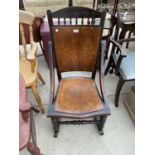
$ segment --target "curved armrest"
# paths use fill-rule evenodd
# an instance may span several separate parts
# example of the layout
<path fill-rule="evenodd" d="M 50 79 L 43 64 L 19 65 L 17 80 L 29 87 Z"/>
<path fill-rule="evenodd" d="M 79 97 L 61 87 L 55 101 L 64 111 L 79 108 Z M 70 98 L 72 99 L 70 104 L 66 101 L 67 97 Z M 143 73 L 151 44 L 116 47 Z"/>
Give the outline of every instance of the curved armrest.
<path fill-rule="evenodd" d="M 50 93 L 49 104 L 52 103 L 53 103 L 54 97 L 55 84 L 54 69 L 53 60 L 54 62 L 53 56 L 52 47 L 52 43 L 53 42 L 49 41 L 48 46 L 49 59 L 50 65 Z"/>
<path fill-rule="evenodd" d="M 112 38 L 109 38 L 110 42 L 114 44 L 119 50 L 121 52 L 121 56 L 126 56 L 127 54 L 128 49 L 123 47 L 122 46 L 119 42 Z"/>
<path fill-rule="evenodd" d="M 21 113 L 22 118 L 26 123 L 28 120 L 30 111 L 32 110 L 32 107 L 30 103 L 26 102 L 20 102 L 19 105 L 19 110 Z"/>
<path fill-rule="evenodd" d="M 27 58 L 31 63 L 31 70 L 34 74 L 36 62 L 35 58 L 35 54 L 38 48 L 37 43 L 33 41 L 31 44 L 32 47 L 30 52 L 27 54 Z"/>
<path fill-rule="evenodd" d="M 135 41 L 135 37 L 131 38 L 128 38 L 117 40 L 117 42 L 122 43 L 124 42 Z"/>
<path fill-rule="evenodd" d="M 35 54 L 38 48 L 37 43 L 33 41 L 31 44 L 32 47 L 31 50 L 27 55 L 27 59 L 30 60 L 30 61 L 35 59 Z"/>
<path fill-rule="evenodd" d="M 19 110 L 25 112 L 30 111 L 32 107 L 30 103 L 28 102 L 20 102 L 19 105 Z"/>
<path fill-rule="evenodd" d="M 104 46 L 103 42 L 101 42 L 101 58 L 100 67 L 99 76 L 100 86 L 102 98 L 104 99 L 103 91 L 104 89 L 103 90 L 104 81 L 103 83 L 104 75 L 104 59 L 105 55 Z"/>

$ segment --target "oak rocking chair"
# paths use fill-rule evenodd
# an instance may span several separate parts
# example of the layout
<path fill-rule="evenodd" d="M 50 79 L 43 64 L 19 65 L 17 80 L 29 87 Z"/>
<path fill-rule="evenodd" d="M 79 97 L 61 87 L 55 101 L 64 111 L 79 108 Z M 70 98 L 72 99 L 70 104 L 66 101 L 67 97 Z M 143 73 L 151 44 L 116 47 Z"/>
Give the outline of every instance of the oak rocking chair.
<path fill-rule="evenodd" d="M 53 15 L 49 9 L 47 12 L 48 18 L 52 41 L 49 45 L 50 75 L 51 85 L 49 105 L 47 115 L 52 120 L 54 132 L 54 137 L 57 137 L 59 129 L 59 124 L 96 124 L 98 128 L 100 135 L 103 135 L 103 129 L 107 116 L 110 115 L 110 111 L 109 107 L 104 98 L 103 89 L 103 63 L 101 63 L 100 70 L 100 90 L 98 90 L 95 81 L 96 67 L 98 56 L 102 59 L 101 62 L 103 62 L 104 55 L 101 56 L 100 53 L 101 40 L 105 16 L 105 12 L 101 13 L 100 14 L 100 21 L 97 26 L 96 22 L 96 16 L 99 12 L 92 9 L 81 7 L 72 7 L 65 9 L 71 14 L 65 14 L 64 18 L 63 14 L 59 14 L 59 18 L 57 15 L 57 22 L 53 20 Z M 90 78 L 82 77 L 70 77 L 64 78 L 61 73 L 66 72 L 71 72 L 74 71 L 85 71 L 93 73 Z M 58 78 L 59 83 L 58 88 L 55 94 L 54 88 L 55 82 L 54 77 L 54 66 L 56 67 Z M 74 119 L 76 120 L 70 120 L 62 121 L 61 118 Z M 72 18 L 76 19 L 75 20 L 75 24 L 72 23 Z M 81 19 L 81 23 L 77 22 L 79 17 Z M 84 23 L 84 17 L 87 21 L 87 23 Z M 60 22 L 63 17 L 64 20 Z M 70 21 L 66 21 L 67 18 Z M 61 12 L 65 10 L 61 10 Z"/>
<path fill-rule="evenodd" d="M 42 77 L 40 73 L 38 71 L 38 63 L 36 59 L 35 54 L 38 48 L 37 44 L 33 39 L 33 33 L 32 24 L 34 19 L 34 15 L 28 12 L 27 12 L 20 10 L 19 13 L 20 31 L 20 35 L 21 35 L 24 52 L 22 53 L 20 49 L 19 54 L 19 68 L 20 72 L 23 76 L 25 81 L 25 84 L 26 88 L 32 88 L 32 90 L 34 94 L 36 101 L 37 99 L 38 105 L 42 113 L 46 112 L 45 111 L 43 106 L 42 103 L 37 87 L 37 79 L 41 79 L 40 80 L 44 85 L 45 83 L 45 82 Z M 23 23 L 28 24 L 29 24 L 30 41 L 31 45 L 31 49 L 29 50 L 27 49 L 26 44 L 25 34 L 24 32 Z"/>

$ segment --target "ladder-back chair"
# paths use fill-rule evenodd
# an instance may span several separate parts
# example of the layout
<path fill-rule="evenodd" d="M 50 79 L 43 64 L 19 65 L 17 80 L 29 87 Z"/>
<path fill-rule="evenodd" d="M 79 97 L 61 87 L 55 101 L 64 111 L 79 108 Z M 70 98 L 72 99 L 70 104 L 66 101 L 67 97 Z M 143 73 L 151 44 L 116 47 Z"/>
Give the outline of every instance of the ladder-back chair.
<path fill-rule="evenodd" d="M 48 111 L 46 116 L 52 119 L 54 133 L 54 137 L 57 137 L 59 129 L 59 124 L 96 124 L 101 135 L 103 134 L 103 129 L 107 116 L 110 115 L 110 111 L 109 107 L 104 98 L 103 89 L 103 63 L 101 63 L 100 73 L 100 88 L 98 91 L 95 81 L 97 59 L 98 57 L 102 58 L 101 62 L 103 61 L 103 52 L 100 56 L 100 50 L 101 40 L 104 22 L 105 16 L 105 12 L 101 13 L 92 9 L 81 7 L 69 7 L 59 11 L 59 17 L 57 12 L 57 21 L 55 20 L 53 15 L 49 9 L 47 12 L 52 41 L 49 45 L 50 74 L 51 84 L 50 97 Z M 74 71 L 85 71 L 93 73 L 90 78 L 82 77 L 71 77 L 63 78 L 61 73 L 67 72 L 71 72 Z M 56 66 L 57 73 L 59 84 L 57 90 L 55 94 L 54 87 L 55 83 L 54 78 L 54 66 Z M 60 118 L 80 119 L 79 120 L 63 121 Z M 100 22 L 96 23 L 96 18 L 100 18 Z M 73 17 L 75 21 L 73 24 Z M 88 120 L 84 118 L 91 118 Z"/>
<path fill-rule="evenodd" d="M 20 10 L 19 13 L 20 32 L 20 34 L 22 39 L 23 51 L 24 51 L 23 53 L 20 47 L 19 56 L 19 68 L 20 72 L 23 76 L 25 81 L 26 88 L 32 88 L 32 90 L 34 94 L 35 98 L 37 101 L 39 107 L 42 113 L 46 112 L 45 111 L 43 106 L 42 103 L 37 87 L 37 79 L 41 79 L 40 80 L 44 85 L 45 83 L 45 82 L 42 77 L 40 73 L 38 71 L 38 63 L 36 59 L 35 54 L 38 48 L 37 44 L 33 39 L 33 30 L 32 26 L 34 18 L 34 15 L 31 13 Z M 29 28 L 30 38 L 31 48 L 28 50 L 26 43 L 25 35 L 24 30 L 23 24 L 29 24 Z"/>

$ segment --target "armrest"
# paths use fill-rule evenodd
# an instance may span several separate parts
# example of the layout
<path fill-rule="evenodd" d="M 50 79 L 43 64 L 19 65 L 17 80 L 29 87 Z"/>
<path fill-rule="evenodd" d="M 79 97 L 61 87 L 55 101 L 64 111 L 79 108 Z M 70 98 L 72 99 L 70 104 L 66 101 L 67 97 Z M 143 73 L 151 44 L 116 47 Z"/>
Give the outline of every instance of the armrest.
<path fill-rule="evenodd" d="M 103 42 L 101 42 L 101 56 L 100 67 L 99 76 L 100 86 L 102 98 L 104 98 L 103 92 L 104 88 L 103 90 L 104 81 L 103 83 L 104 75 L 104 59 L 105 55 L 104 46 Z"/>
<path fill-rule="evenodd" d="M 19 106 L 19 110 L 21 113 L 22 118 L 26 123 L 28 120 L 30 111 L 32 110 L 32 107 L 30 103 L 26 102 L 22 102 L 22 104 L 20 101 Z"/>
<path fill-rule="evenodd" d="M 50 96 L 49 100 L 49 104 L 52 103 L 53 103 L 54 97 L 55 83 L 54 69 L 53 60 L 54 62 L 53 56 L 52 47 L 52 43 L 53 42 L 49 41 L 48 46 L 49 59 L 50 65 L 50 95 L 48 96 Z"/>
<path fill-rule="evenodd" d="M 126 56 L 128 50 L 126 48 L 122 47 L 122 46 L 119 42 L 112 38 L 109 39 L 111 43 L 112 43 L 118 48 L 121 53 L 121 56 Z"/>
<path fill-rule="evenodd" d="M 35 58 L 35 54 L 38 48 L 37 43 L 36 42 L 32 42 L 31 45 L 32 46 L 31 51 L 27 54 L 27 58 L 31 63 L 31 70 L 33 74 L 35 70 L 36 61 Z"/>
<path fill-rule="evenodd" d="M 135 41 L 135 37 L 131 38 L 128 38 L 117 40 L 117 42 L 122 43 L 124 42 Z"/>
<path fill-rule="evenodd" d="M 32 107 L 30 103 L 28 102 L 20 102 L 19 105 L 19 110 L 25 112 L 30 111 Z"/>
<path fill-rule="evenodd" d="M 35 60 L 35 54 L 38 48 L 37 43 L 33 41 L 31 44 L 32 47 L 30 51 L 27 55 L 27 59 L 30 60 Z"/>

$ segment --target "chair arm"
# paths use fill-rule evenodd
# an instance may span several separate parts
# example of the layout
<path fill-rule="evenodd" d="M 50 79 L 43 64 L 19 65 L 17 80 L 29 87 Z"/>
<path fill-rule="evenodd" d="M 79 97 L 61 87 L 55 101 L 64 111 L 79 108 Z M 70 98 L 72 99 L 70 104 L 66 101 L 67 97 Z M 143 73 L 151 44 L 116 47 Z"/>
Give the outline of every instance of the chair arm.
<path fill-rule="evenodd" d="M 104 77 L 104 59 L 105 55 L 104 46 L 103 48 L 104 45 L 102 41 L 101 44 L 101 56 L 100 67 L 99 76 L 100 86 L 102 98 L 104 98 L 103 91 L 104 91 L 103 87 L 104 83 L 103 81 Z"/>
<path fill-rule="evenodd" d="M 119 42 L 114 39 L 110 37 L 109 40 L 109 41 L 115 45 L 119 50 L 121 52 L 121 56 L 126 56 L 127 54 L 127 50 L 128 52 L 127 48 L 122 47 L 122 46 Z"/>
<path fill-rule="evenodd" d="M 27 54 L 27 58 L 31 63 L 31 70 L 33 74 L 35 70 L 36 61 L 35 58 L 35 54 L 38 48 L 37 43 L 36 42 L 32 42 L 31 45 L 32 46 L 31 51 Z"/>
<path fill-rule="evenodd" d="M 117 42 L 122 43 L 124 42 L 135 41 L 135 37 L 131 38 L 128 38 L 117 40 Z"/>
<path fill-rule="evenodd" d="M 26 102 L 22 102 L 22 104 L 20 101 L 19 106 L 19 110 L 21 113 L 22 118 L 26 123 L 28 120 L 30 112 L 32 109 L 32 107 L 30 103 Z"/>
<path fill-rule="evenodd" d="M 31 44 L 32 47 L 30 51 L 27 55 L 27 59 L 30 60 L 34 60 L 35 58 L 35 54 L 38 48 L 37 43 L 33 41 Z"/>
<path fill-rule="evenodd" d="M 48 46 L 49 59 L 50 67 L 50 95 L 48 96 L 50 96 L 49 100 L 49 104 L 52 103 L 53 103 L 54 97 L 55 84 L 54 69 L 53 61 L 54 61 L 53 57 L 52 46 L 53 46 L 51 41 L 49 41 Z"/>
<path fill-rule="evenodd" d="M 20 102 L 19 105 L 19 110 L 24 112 L 29 111 L 30 111 L 30 110 L 32 107 L 30 103 L 28 102 Z"/>

